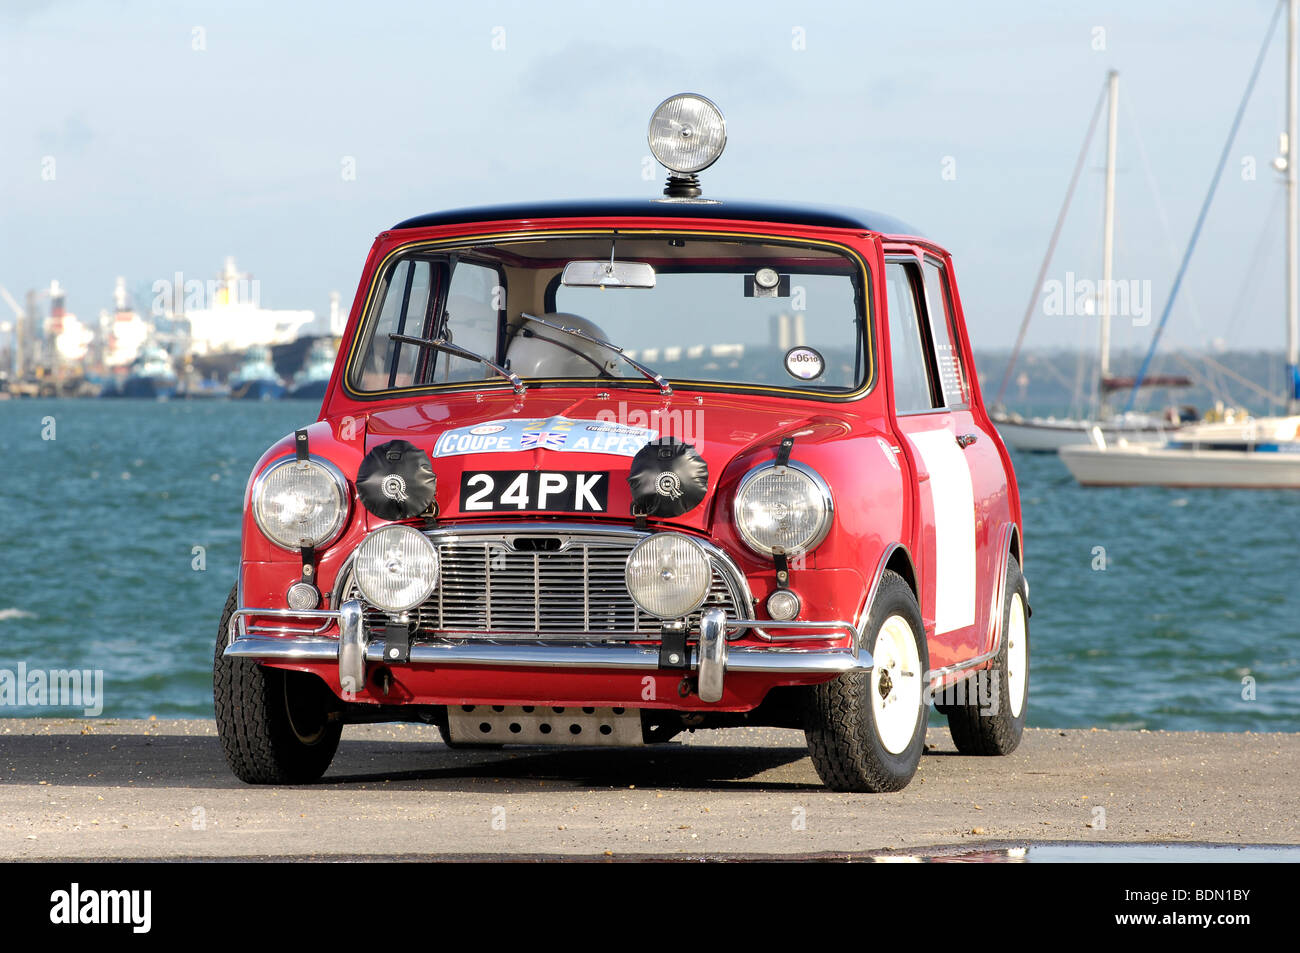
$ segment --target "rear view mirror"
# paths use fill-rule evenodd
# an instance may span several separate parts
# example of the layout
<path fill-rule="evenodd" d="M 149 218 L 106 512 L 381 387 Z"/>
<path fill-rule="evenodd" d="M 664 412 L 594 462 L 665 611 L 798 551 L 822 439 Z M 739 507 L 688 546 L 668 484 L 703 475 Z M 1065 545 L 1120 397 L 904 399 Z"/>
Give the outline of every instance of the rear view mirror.
<path fill-rule="evenodd" d="M 617 261 L 572 261 L 566 265 L 562 277 L 562 282 L 565 286 L 588 287 L 606 287 L 651 288 L 655 287 L 656 275 L 650 263 Z"/>

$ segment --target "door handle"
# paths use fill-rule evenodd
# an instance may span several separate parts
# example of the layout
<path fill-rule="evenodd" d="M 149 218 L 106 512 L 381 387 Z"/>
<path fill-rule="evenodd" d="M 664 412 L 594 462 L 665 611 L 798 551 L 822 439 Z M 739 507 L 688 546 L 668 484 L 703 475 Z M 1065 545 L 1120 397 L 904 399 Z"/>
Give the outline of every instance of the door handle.
<path fill-rule="evenodd" d="M 956 441 L 959 447 L 964 449 L 975 443 L 979 435 L 972 433 L 956 435 Z"/>

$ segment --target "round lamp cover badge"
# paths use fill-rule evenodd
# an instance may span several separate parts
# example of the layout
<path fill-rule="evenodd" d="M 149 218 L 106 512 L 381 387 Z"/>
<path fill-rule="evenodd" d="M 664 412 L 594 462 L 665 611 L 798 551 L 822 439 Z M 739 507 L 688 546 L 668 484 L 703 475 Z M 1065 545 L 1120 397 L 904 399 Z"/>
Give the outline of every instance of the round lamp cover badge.
<path fill-rule="evenodd" d="M 403 477 L 397 474 L 388 474 L 381 483 L 381 492 L 386 498 L 400 502 L 407 500 L 406 483 Z"/>
<path fill-rule="evenodd" d="M 825 372 L 825 362 L 823 356 L 816 350 L 810 347 L 799 346 L 793 348 L 786 353 L 784 360 L 785 369 L 791 376 L 801 380 L 810 381 L 818 378 Z"/>

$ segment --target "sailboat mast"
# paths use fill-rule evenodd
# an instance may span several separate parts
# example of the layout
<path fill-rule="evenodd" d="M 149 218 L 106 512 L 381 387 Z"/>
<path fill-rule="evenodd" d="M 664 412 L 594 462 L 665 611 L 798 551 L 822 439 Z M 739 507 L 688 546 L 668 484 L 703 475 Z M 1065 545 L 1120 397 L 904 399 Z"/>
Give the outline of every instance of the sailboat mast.
<path fill-rule="evenodd" d="M 1297 213 L 1297 143 L 1300 133 L 1297 127 L 1297 35 L 1300 0 L 1288 0 L 1287 84 L 1287 141 L 1285 151 L 1286 190 L 1287 322 L 1287 385 L 1288 413 L 1294 414 L 1300 413 L 1300 338 L 1298 334 L 1297 316 L 1300 305 L 1300 286 L 1297 274 L 1297 255 L 1300 242 Z"/>
<path fill-rule="evenodd" d="M 1115 193 L 1115 182 L 1117 139 L 1117 112 L 1119 73 L 1113 70 L 1108 73 L 1108 125 L 1103 236 L 1103 266 L 1102 285 L 1099 292 L 1101 320 L 1100 339 L 1100 357 L 1099 408 L 1104 409 L 1105 379 L 1110 376 L 1110 327 L 1113 296 L 1111 292 L 1113 275 Z M 1290 0 L 1294 5 L 1298 0 Z"/>

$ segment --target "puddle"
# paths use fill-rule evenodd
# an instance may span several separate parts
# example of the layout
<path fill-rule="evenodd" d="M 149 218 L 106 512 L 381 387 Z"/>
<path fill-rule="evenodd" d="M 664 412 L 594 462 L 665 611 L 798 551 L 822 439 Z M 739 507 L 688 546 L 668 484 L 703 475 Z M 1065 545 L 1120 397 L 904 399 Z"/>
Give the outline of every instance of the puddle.
<path fill-rule="evenodd" d="M 1175 844 L 1130 844 L 1052 843 L 1048 844 L 1003 846 L 974 850 L 958 848 L 937 848 L 904 854 L 872 855 L 869 860 L 880 863 L 1300 863 L 1300 845 L 1271 845 Z"/>

